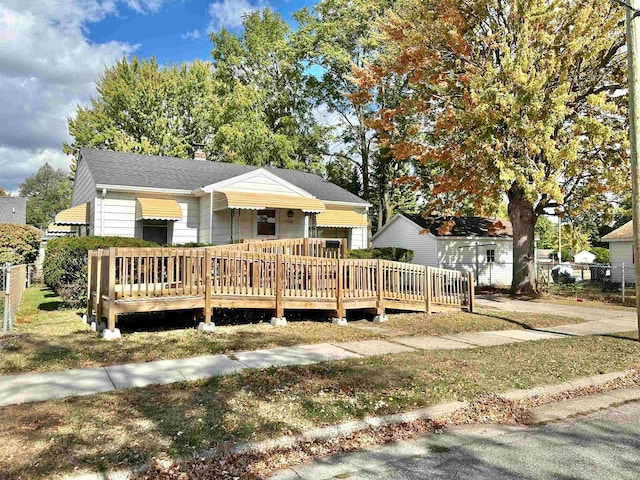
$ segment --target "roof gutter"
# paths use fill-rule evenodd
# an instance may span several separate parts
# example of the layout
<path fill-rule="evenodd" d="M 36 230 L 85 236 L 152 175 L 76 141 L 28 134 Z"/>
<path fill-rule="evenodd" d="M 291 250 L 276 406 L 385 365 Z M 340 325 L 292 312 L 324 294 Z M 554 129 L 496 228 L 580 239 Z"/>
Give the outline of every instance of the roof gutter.
<path fill-rule="evenodd" d="M 191 196 L 195 196 L 195 191 L 192 190 L 176 189 L 154 188 L 150 187 L 143 187 L 125 186 L 117 185 L 97 184 L 95 189 L 106 189 L 110 191 L 119 192 L 146 193 L 152 193 L 171 194 Z"/>

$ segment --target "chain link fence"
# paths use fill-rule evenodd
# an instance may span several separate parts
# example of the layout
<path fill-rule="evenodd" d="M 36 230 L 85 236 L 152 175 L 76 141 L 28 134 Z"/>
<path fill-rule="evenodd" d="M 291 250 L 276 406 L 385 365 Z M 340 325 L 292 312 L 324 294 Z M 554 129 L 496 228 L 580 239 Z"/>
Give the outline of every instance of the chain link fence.
<path fill-rule="evenodd" d="M 537 264 L 537 279 L 539 291 L 553 295 L 568 296 L 577 296 L 592 300 L 600 300 L 631 305 L 635 303 L 636 290 L 633 266 L 627 266 L 623 264 L 612 265 L 592 264 L 577 264 L 567 263 L 558 264 Z"/>

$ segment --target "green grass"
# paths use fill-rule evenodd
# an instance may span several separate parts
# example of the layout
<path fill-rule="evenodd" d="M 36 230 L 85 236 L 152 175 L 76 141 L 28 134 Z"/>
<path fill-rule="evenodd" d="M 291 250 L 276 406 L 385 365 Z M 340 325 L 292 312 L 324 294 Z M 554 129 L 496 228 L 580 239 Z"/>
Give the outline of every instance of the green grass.
<path fill-rule="evenodd" d="M 401 335 L 442 335 L 456 332 L 541 327 L 578 322 L 582 320 L 547 315 L 508 313 L 485 310 L 476 315 L 457 311 L 433 315 L 417 314 L 390 314 L 390 321 L 371 331 L 372 322 L 363 320 L 352 322 L 346 327 L 336 327 L 326 321 L 327 316 L 319 316 L 320 321 L 292 321 L 287 327 L 275 328 L 264 322 L 249 324 L 247 319 L 240 325 L 219 326 L 214 334 L 207 334 L 196 331 L 192 318 L 169 313 L 165 318 L 140 316 L 122 320 L 119 325 L 124 337 L 116 342 L 107 342 L 81 322 L 81 311 L 61 310 L 59 298 L 49 290 L 34 286 L 26 291 L 23 303 L 18 313 L 14 333 L 0 338 L 0 375 L 37 371 L 50 371 L 165 359 L 180 358 L 274 347 L 327 342 L 341 342 L 385 338 Z"/>
<path fill-rule="evenodd" d="M 601 337 L 580 337 L 519 343 L 496 347 L 451 351 L 424 351 L 302 366 L 247 370 L 231 376 L 203 381 L 120 391 L 71 399 L 0 408 L 0 441 L 6 454 L 0 456 L 0 470 L 8 478 L 50 478 L 58 474 L 94 469 L 106 469 L 138 464 L 161 454 L 186 455 L 239 440 L 256 440 L 288 434 L 296 434 L 314 428 L 369 416 L 396 413 L 454 400 L 471 400 L 479 395 L 566 381 L 573 378 L 637 367 L 640 357 L 640 344 L 626 335 Z"/>

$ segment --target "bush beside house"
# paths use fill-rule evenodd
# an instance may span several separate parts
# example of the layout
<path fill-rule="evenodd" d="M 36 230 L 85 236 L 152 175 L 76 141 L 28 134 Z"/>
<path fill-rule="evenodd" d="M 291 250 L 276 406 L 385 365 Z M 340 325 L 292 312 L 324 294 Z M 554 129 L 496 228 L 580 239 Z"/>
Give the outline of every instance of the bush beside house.
<path fill-rule="evenodd" d="M 396 247 L 383 247 L 381 248 L 370 248 L 366 249 L 350 250 L 348 256 L 352 259 L 381 259 L 393 261 L 411 263 L 415 254 L 412 250 Z"/>
<path fill-rule="evenodd" d="M 60 295 L 65 305 L 75 308 L 81 307 L 86 303 L 88 251 L 102 248 L 117 247 L 158 247 L 155 243 L 134 238 L 112 237 L 71 237 L 54 239 L 48 242 L 43 267 L 43 280 L 46 285 Z"/>
<path fill-rule="evenodd" d="M 0 263 L 22 264 L 35 262 L 38 256 L 42 232 L 38 229 L 29 225 L 11 224 L 0 224 Z"/>

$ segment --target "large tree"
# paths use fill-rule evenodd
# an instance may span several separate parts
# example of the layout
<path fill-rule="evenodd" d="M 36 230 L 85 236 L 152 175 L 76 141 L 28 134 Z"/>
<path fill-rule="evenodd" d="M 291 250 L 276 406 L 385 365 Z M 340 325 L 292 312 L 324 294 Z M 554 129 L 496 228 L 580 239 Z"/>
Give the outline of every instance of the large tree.
<path fill-rule="evenodd" d="M 88 106 L 78 106 L 75 117 L 68 119 L 68 128 L 74 142 L 64 145 L 64 152 L 76 156 L 80 147 L 92 147 L 137 153 L 189 157 L 192 153 L 192 144 L 206 141 L 212 131 L 212 120 L 220 114 L 220 106 L 215 93 L 215 85 L 210 75 L 211 65 L 207 62 L 197 61 L 179 66 L 159 66 L 154 57 L 147 60 L 134 57 L 130 60 L 124 59 L 107 68 L 97 83 L 97 97 L 93 98 Z M 206 145 L 207 152 L 212 153 L 212 145 Z"/>
<path fill-rule="evenodd" d="M 230 110 L 236 117 L 231 117 L 220 128 L 216 134 L 216 143 L 226 148 L 223 152 L 234 162 L 318 171 L 322 171 L 322 154 L 326 149 L 325 141 L 326 129 L 317 124 L 313 114 L 313 104 L 309 96 L 308 83 L 312 76 L 307 72 L 300 53 L 292 44 L 292 29 L 276 12 L 266 9 L 261 12 L 250 13 L 243 19 L 243 32 L 237 35 L 225 29 L 209 34 L 214 46 L 211 53 L 213 64 L 213 76 L 220 87 L 218 94 L 223 102 L 236 98 L 244 102 L 245 109 L 238 115 L 238 109 Z"/>
<path fill-rule="evenodd" d="M 531 292 L 535 284 L 534 257 L 534 228 L 545 207 L 553 201 L 562 204 L 567 213 L 588 205 L 610 192 L 628 187 L 625 78 L 626 59 L 623 26 L 624 12 L 610 2 L 595 0 L 403 0 L 380 26 L 386 46 L 374 68 L 356 69 L 360 91 L 370 96 L 390 73 L 409 76 L 409 91 L 399 108 L 379 110 L 379 131 L 393 132 L 397 115 L 414 117 L 413 139 L 390 146 L 397 157 L 436 163 L 442 172 L 434 183 L 432 208 L 459 214 L 459 206 L 471 200 L 479 214 L 507 197 L 509 217 L 514 227 L 514 265 L 512 291 Z"/>
<path fill-rule="evenodd" d="M 26 219 L 27 223 L 43 230 L 51 223 L 58 212 L 69 207 L 71 202 L 72 185 L 67 172 L 61 169 L 55 169 L 46 162 L 32 175 L 26 178 L 19 188 L 20 195 L 28 198 L 27 203 Z"/>

